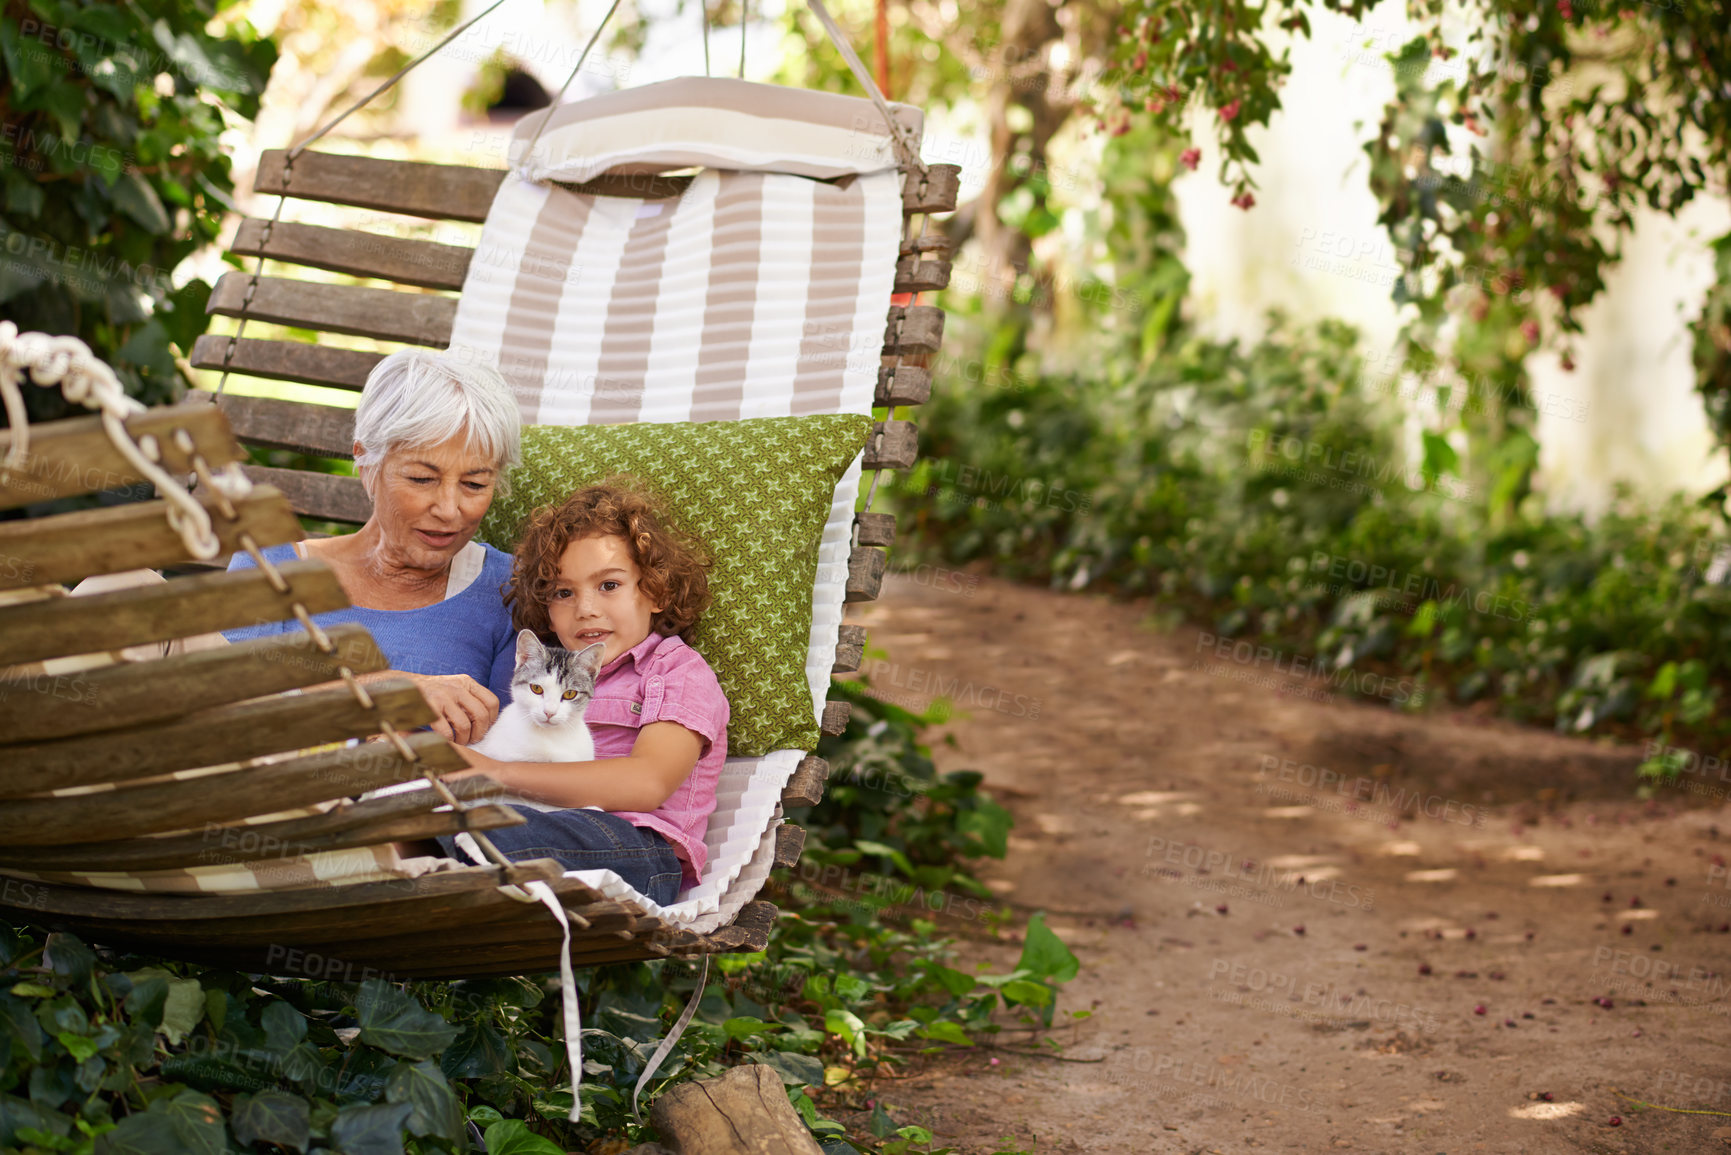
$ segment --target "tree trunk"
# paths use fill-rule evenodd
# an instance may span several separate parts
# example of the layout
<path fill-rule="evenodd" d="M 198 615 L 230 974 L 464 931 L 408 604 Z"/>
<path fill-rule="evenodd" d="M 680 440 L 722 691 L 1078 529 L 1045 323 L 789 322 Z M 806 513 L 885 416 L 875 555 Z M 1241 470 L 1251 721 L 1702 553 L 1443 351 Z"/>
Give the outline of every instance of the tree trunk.
<path fill-rule="evenodd" d="M 821 1155 L 821 1151 L 788 1099 L 780 1074 L 766 1065 L 752 1063 L 730 1069 L 721 1078 L 680 1084 L 663 1093 L 654 1104 L 650 1118 L 675 1155 Z"/>

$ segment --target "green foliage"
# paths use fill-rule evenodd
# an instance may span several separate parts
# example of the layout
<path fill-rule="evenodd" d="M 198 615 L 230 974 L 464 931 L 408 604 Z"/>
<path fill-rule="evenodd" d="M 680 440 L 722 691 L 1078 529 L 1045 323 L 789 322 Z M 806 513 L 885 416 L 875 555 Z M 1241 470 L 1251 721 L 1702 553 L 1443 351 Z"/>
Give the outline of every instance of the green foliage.
<path fill-rule="evenodd" d="M 1328 687 L 1353 692 L 1369 686 L 1394 704 L 1488 701 L 1508 716 L 1578 733 L 1653 735 L 1711 752 L 1726 748 L 1731 722 L 1719 708 L 1731 675 L 1731 544 L 1712 512 L 1677 498 L 1656 511 L 1623 495 L 1597 522 L 1544 514 L 1533 496 L 1499 519 L 1477 501 L 1447 447 L 1426 438 L 1421 460 L 1409 463 L 1397 424 L 1399 407 L 1379 398 L 1359 359 L 1354 332 L 1333 322 L 1298 331 L 1274 316 L 1268 337 L 1251 347 L 1189 338 L 1144 370 L 1133 346 L 1102 354 L 1089 374 L 1024 374 L 1016 391 L 956 382 L 922 410 L 922 438 L 930 457 L 899 477 L 891 495 L 930 561 L 983 564 L 1002 576 L 1154 596 L 1161 607 L 1187 615 L 1220 637 L 1252 641 L 1315 669 Z"/>
<path fill-rule="evenodd" d="M 917 717 L 861 697 L 847 735 L 825 740 L 838 765 L 869 775 L 891 766 L 918 785 L 836 784 L 845 801 L 826 803 L 825 829 L 839 840 L 820 868 L 818 888 L 776 884 L 784 913 L 763 953 L 717 957 L 706 989 L 696 992 L 697 966 L 683 959 L 579 971 L 586 1032 L 581 1122 L 573 1125 L 555 976 L 446 983 L 330 982 L 268 978 L 92 950 L 73 936 L 0 928 L 0 1148 L 29 1155 L 179 1155 L 269 1148 L 313 1155 L 422 1155 L 469 1151 L 472 1123 L 494 1155 L 558 1155 L 606 1134 L 652 1137 L 630 1119 L 630 1094 L 654 1046 L 692 993 L 701 996 L 697 1015 L 648 1092 L 749 1061 L 774 1068 L 815 1135 L 840 1141 L 847 1132 L 817 1105 L 851 1102 L 866 1079 L 922 1053 L 975 1046 L 1009 1018 L 1028 1026 L 1052 1026 L 1061 986 L 1077 975 L 1077 960 L 1036 914 L 1016 967 L 1003 975 L 961 970 L 927 903 L 901 928 L 836 898 L 837 861 L 872 858 L 933 892 L 987 895 L 964 862 L 982 854 L 1003 855 L 1009 816 L 978 791 L 978 774 L 935 776 Z M 907 1129 L 890 1128 L 885 1151 L 924 1151 Z"/>
<path fill-rule="evenodd" d="M 171 275 L 183 259 L 216 239 L 233 190 L 229 154 L 219 135 L 255 116 L 277 49 L 237 19 L 222 36 L 206 30 L 234 0 L 138 0 L 124 4 L 77 0 L 6 0 L 0 12 L 0 59 L 4 60 L 0 146 L 0 309 L 22 329 L 77 335 L 114 366 L 129 392 L 152 404 L 173 398 L 177 388 L 176 354 L 184 356 L 207 325 L 208 283 L 195 279 L 176 286 Z M 48 391 L 30 390 L 33 420 L 62 416 L 64 404 Z"/>

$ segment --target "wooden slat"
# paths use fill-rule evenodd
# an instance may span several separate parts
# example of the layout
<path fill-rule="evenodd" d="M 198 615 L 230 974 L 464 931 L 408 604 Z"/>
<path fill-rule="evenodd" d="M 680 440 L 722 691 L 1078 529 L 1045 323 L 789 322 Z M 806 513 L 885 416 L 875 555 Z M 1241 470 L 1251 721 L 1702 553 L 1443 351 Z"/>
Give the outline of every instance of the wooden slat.
<path fill-rule="evenodd" d="M 305 342 L 264 340 L 252 338 L 235 339 L 225 335 L 205 334 L 196 340 L 189 362 L 198 369 L 223 370 L 231 339 L 236 347 L 227 367 L 237 374 L 354 390 L 362 389 L 371 370 L 387 354 L 343 349 Z"/>
<path fill-rule="evenodd" d="M 949 285 L 953 263 L 946 257 L 935 257 L 921 254 L 901 257 L 897 262 L 893 291 L 897 293 L 913 293 L 942 290 Z"/>
<path fill-rule="evenodd" d="M 420 759 L 410 764 L 389 742 L 364 743 L 280 762 L 222 773 L 73 796 L 15 799 L 0 809 L 0 842 L 16 846 L 46 846 L 87 840 L 93 830 L 115 840 L 238 821 L 254 815 L 277 813 L 404 781 L 426 771 L 463 769 L 467 764 L 459 752 L 431 731 L 410 735 L 407 740 Z M 220 841 L 209 842 L 201 865 L 225 862 Z"/>
<path fill-rule="evenodd" d="M 925 367 L 903 364 L 898 367 L 884 366 L 880 370 L 873 402 L 874 406 L 918 405 L 929 402 L 932 384 L 931 371 Z"/>
<path fill-rule="evenodd" d="M 898 255 L 902 257 L 918 254 L 935 254 L 939 256 L 949 256 L 953 247 L 951 239 L 942 232 L 927 232 L 903 241 L 899 246 Z"/>
<path fill-rule="evenodd" d="M 961 166 L 953 164 L 931 164 L 923 179 L 916 173 L 909 175 L 904 188 L 903 203 L 904 216 L 922 213 L 943 213 L 953 211 L 957 206 L 959 195 Z"/>
<path fill-rule="evenodd" d="M 829 771 L 829 765 L 826 760 L 813 756 L 808 756 L 801 761 L 782 793 L 782 805 L 786 808 L 816 805 L 822 798 Z"/>
<path fill-rule="evenodd" d="M 428 218 L 483 222 L 504 176 L 504 170 L 336 155 L 309 151 L 298 156 L 285 182 L 284 149 L 265 150 L 257 166 L 256 192 L 287 195 L 302 199 L 334 203 Z"/>
<path fill-rule="evenodd" d="M 10 743 L 43 741 L 155 722 L 207 708 L 336 680 L 343 665 L 360 674 L 387 669 L 388 664 L 363 625 L 344 623 L 326 631 L 336 652 L 323 654 L 303 631 L 145 662 L 127 662 L 57 677 L 0 677 L 0 737 Z"/>
<path fill-rule="evenodd" d="M 774 904 L 764 900 L 754 900 L 745 905 L 732 923 L 707 935 L 709 949 L 717 951 L 761 951 L 767 944 L 769 932 L 779 912 Z"/>
<path fill-rule="evenodd" d="M 501 913 L 517 911 L 524 904 L 497 893 L 497 886 L 539 880 L 553 885 L 562 879 L 563 869 L 556 860 L 542 859 L 515 863 L 511 868 L 475 867 L 431 873 L 415 879 L 329 887 L 214 895 L 146 894 L 44 883 L 28 898 L 15 894 L 16 888 L 0 887 L 0 905 L 25 906 L 37 912 L 37 919 L 76 920 L 158 942 L 198 942 L 219 934 L 233 941 L 279 944 L 307 933 L 349 928 L 377 935 L 380 925 L 427 926 L 431 917 L 477 906 L 497 906 Z M 332 919 L 332 912 L 347 912 L 341 919 Z"/>
<path fill-rule="evenodd" d="M 941 308 L 923 305 L 903 306 L 896 305 L 890 308 L 887 318 L 883 350 L 883 355 L 936 353 L 941 348 L 944 331 L 945 314 Z M 239 274 L 227 274 L 225 279 Z"/>
<path fill-rule="evenodd" d="M 785 822 L 777 828 L 773 863 L 775 867 L 782 868 L 791 867 L 797 864 L 805 842 L 806 834 L 803 828 L 791 823 Z"/>
<path fill-rule="evenodd" d="M 325 562 L 308 560 L 278 565 L 290 588 L 287 594 L 276 593 L 263 573 L 254 569 L 181 578 L 162 583 L 73 598 L 58 598 L 16 606 L 0 607 L 0 666 L 69 655 L 119 649 L 207 632 L 291 618 L 293 602 L 300 601 L 314 614 L 347 607 L 350 600 Z"/>
<path fill-rule="evenodd" d="M 851 714 L 851 703 L 844 701 L 825 701 L 819 732 L 828 735 L 839 735 L 844 733 Z"/>
<path fill-rule="evenodd" d="M 832 669 L 832 673 L 845 673 L 858 671 L 862 662 L 867 633 L 866 627 L 852 624 L 844 624 L 839 627 L 836 655 Z"/>
<path fill-rule="evenodd" d="M 918 428 L 915 423 L 906 421 L 888 421 L 875 424 L 862 460 L 862 469 L 906 469 L 914 465 L 918 457 Z"/>
<path fill-rule="evenodd" d="M 228 395 L 218 402 L 228 418 L 235 437 L 246 443 L 333 458 L 353 459 L 355 409 L 301 402 Z"/>
<path fill-rule="evenodd" d="M 274 223 L 250 218 L 242 221 L 229 250 L 238 255 L 255 256 L 362 277 L 382 279 L 426 288 L 461 290 L 475 249 L 428 240 L 377 234 L 355 229 L 336 228 L 280 221 Z"/>
<path fill-rule="evenodd" d="M 880 592 L 887 557 L 883 550 L 862 546 L 854 548 L 850 554 L 848 575 L 843 602 L 850 603 L 875 600 Z"/>
<path fill-rule="evenodd" d="M 459 815 L 449 811 L 435 813 L 441 797 L 429 788 L 358 802 L 344 801 L 331 811 L 306 817 L 246 825 L 207 824 L 197 831 L 176 835 L 37 846 L 0 845 L 0 865 L 34 871 L 75 870 L 148 870 L 249 861 L 433 837 L 463 829 L 494 829 L 523 823 L 523 815 L 505 805 L 478 804 Z M 447 784 L 459 798 L 473 797 L 482 790 L 497 793 L 497 784 L 480 775 L 450 780 Z"/>
<path fill-rule="evenodd" d="M 30 427 L 26 457 L 16 473 L 0 467 L 0 510 L 62 497 L 122 488 L 140 482 L 140 475 L 112 444 L 98 415 L 37 424 Z M 125 420 L 125 427 L 135 440 L 148 436 L 155 438 L 161 453 L 160 464 L 173 475 L 192 471 L 189 456 L 175 441 L 174 432 L 184 429 L 192 438 L 196 450 L 215 468 L 240 459 L 241 454 L 221 414 L 203 399 L 171 407 L 156 408 Z M 12 447 L 13 433 L 0 429 L 0 462 Z"/>
<path fill-rule="evenodd" d="M 244 312 L 251 320 L 442 348 L 447 347 L 456 311 L 456 298 L 421 292 L 333 284 L 260 276 L 250 304 L 244 299 L 252 274 L 235 270 L 222 276 L 207 302 L 207 313 L 238 317 Z"/>
<path fill-rule="evenodd" d="M 244 466 L 244 472 L 257 484 L 268 484 L 286 495 L 293 512 L 304 516 L 345 523 L 362 524 L 371 516 L 372 505 L 358 477 L 258 466 Z"/>
<path fill-rule="evenodd" d="M 893 545 L 896 537 L 896 518 L 895 514 L 862 511 L 855 514 L 856 526 L 858 530 L 857 543 L 862 546 L 873 546 L 888 547 Z"/>
<path fill-rule="evenodd" d="M 266 698 L 201 711 L 168 721 L 120 732 L 9 746 L 0 749 L 0 797 L 12 797 L 43 790 L 130 780 L 190 768 L 209 766 L 379 733 L 375 711 L 363 710 L 345 687 Z M 411 680 L 392 677 L 367 686 L 379 714 L 404 731 L 432 722 L 436 716 Z M 58 804 L 74 807 L 73 799 L 59 799 Z"/>
<path fill-rule="evenodd" d="M 160 568 L 186 560 L 189 556 L 180 535 L 167 524 L 165 501 L 150 501 L 28 520 L 0 522 L 0 589 L 79 580 L 88 576 L 144 568 Z M 214 528 L 222 552 L 234 552 L 241 534 L 250 533 L 261 546 L 297 540 L 303 535 L 299 524 L 281 493 L 266 487 L 235 503 L 239 516 L 234 522 L 214 514 Z"/>

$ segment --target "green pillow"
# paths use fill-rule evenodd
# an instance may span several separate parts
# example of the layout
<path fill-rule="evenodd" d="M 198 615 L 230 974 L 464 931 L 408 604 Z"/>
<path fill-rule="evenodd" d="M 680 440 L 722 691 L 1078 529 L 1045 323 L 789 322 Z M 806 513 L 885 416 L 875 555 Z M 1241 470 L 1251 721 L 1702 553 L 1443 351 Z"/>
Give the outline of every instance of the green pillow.
<path fill-rule="evenodd" d="M 702 539 L 715 561 L 709 573 L 713 603 L 692 634 L 693 643 L 714 670 L 730 704 L 729 756 L 759 756 L 778 749 L 813 750 L 820 737 L 806 674 L 818 549 L 838 482 L 865 445 L 872 419 L 860 413 L 689 423 L 647 423 L 583 426 L 534 425 L 523 430 L 523 464 L 510 474 L 511 494 L 496 499 L 476 536 L 502 550 L 513 551 L 529 512 L 616 473 L 630 473 L 644 480 L 662 498 L 679 528 Z"/>

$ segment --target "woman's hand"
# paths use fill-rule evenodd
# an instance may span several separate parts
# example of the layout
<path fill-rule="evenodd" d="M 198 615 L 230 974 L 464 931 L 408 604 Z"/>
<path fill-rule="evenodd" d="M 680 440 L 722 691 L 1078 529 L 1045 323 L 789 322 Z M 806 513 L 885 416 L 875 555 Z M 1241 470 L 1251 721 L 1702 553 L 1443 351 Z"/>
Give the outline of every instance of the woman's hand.
<path fill-rule="evenodd" d="M 462 745 L 468 745 L 480 740 L 496 720 L 499 712 L 499 700 L 490 690 L 467 675 L 423 675 L 409 674 L 439 718 L 431 728 L 449 741 Z"/>

